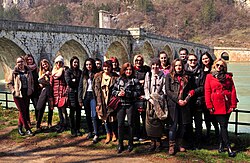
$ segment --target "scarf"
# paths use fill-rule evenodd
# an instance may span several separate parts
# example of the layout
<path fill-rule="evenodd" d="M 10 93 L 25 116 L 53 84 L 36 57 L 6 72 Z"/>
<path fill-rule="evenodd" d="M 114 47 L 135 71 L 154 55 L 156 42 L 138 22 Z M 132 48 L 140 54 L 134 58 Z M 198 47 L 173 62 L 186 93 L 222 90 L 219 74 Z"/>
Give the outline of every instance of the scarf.
<path fill-rule="evenodd" d="M 35 70 L 37 67 L 37 65 L 35 63 L 31 65 L 26 65 L 29 67 L 31 71 Z"/>
<path fill-rule="evenodd" d="M 212 76 L 218 79 L 220 83 L 224 83 L 226 78 L 226 73 L 223 71 L 214 71 L 213 73 L 212 71 Z"/>
<path fill-rule="evenodd" d="M 63 73 L 64 69 L 63 67 L 62 67 L 58 69 L 54 68 L 52 71 L 52 76 L 55 80 L 56 79 L 60 78 Z"/>

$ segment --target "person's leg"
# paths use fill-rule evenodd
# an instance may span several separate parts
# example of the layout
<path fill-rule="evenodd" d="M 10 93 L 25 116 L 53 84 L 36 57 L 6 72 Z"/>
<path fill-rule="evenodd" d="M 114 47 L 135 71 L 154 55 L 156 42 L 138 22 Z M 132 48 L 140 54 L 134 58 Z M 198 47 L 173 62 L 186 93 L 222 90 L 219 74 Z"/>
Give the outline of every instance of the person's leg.
<path fill-rule="evenodd" d="M 195 146 L 198 148 L 200 148 L 200 145 L 202 137 L 202 110 L 200 109 L 196 109 L 194 114 L 195 128 L 195 137 L 196 135 L 195 140 L 196 140 L 195 142 Z"/>
<path fill-rule="evenodd" d="M 94 134 L 97 136 L 99 136 L 98 127 L 97 117 L 96 108 L 96 102 L 94 98 L 93 97 L 90 101 L 91 115 L 93 126 L 94 130 Z"/>
<path fill-rule="evenodd" d="M 118 148 L 118 153 L 121 153 L 123 151 L 124 147 L 123 143 L 124 137 L 124 123 L 126 114 L 124 106 L 120 106 L 122 107 L 118 108 L 117 113 L 118 129 L 118 141 L 119 139 Z"/>
<path fill-rule="evenodd" d="M 140 117 L 140 112 L 136 109 L 134 109 L 134 118 L 133 116 L 134 120 L 133 119 L 134 123 L 134 131 L 133 135 L 135 140 L 138 140 L 140 136 L 141 132 Z"/>
<path fill-rule="evenodd" d="M 90 102 L 90 98 L 86 95 L 83 101 L 84 108 L 85 112 L 87 125 L 89 134 L 88 133 L 87 139 L 91 138 L 92 136 L 93 129 L 93 125 L 91 117 L 91 111 Z"/>
<path fill-rule="evenodd" d="M 134 116 L 133 106 L 130 106 L 126 108 L 126 112 L 128 121 L 129 129 L 129 135 L 128 146 L 128 150 L 129 152 L 133 150 L 133 130 L 134 126 L 133 119 L 134 121 L 133 117 L 134 119 L 133 115 Z"/>
<path fill-rule="evenodd" d="M 76 123 L 75 119 L 76 107 L 72 107 L 71 105 L 70 110 L 70 114 L 69 118 L 70 116 L 70 121 L 71 133 L 73 136 L 77 136 L 76 133 Z"/>
<path fill-rule="evenodd" d="M 46 100 L 45 102 L 41 108 L 38 108 L 40 109 L 36 111 L 38 111 L 37 120 L 36 128 L 39 130 L 41 129 L 41 124 L 45 109 L 46 105 Z"/>

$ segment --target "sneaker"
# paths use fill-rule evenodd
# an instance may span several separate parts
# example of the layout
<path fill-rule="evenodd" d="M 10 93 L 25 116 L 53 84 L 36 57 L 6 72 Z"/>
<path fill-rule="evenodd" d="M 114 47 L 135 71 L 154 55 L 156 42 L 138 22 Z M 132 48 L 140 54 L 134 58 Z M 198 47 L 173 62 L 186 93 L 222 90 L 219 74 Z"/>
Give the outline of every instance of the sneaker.
<path fill-rule="evenodd" d="M 96 134 L 93 139 L 93 143 L 96 144 L 98 141 L 99 138 Z"/>
<path fill-rule="evenodd" d="M 93 137 L 93 136 L 92 132 L 89 132 L 86 138 L 88 140 Z"/>
<path fill-rule="evenodd" d="M 136 137 L 133 137 L 134 142 L 135 141 L 138 141 L 139 139 L 139 138 L 135 136 Z"/>
<path fill-rule="evenodd" d="M 146 140 L 147 139 L 141 138 L 139 138 L 139 142 L 142 142 Z"/>

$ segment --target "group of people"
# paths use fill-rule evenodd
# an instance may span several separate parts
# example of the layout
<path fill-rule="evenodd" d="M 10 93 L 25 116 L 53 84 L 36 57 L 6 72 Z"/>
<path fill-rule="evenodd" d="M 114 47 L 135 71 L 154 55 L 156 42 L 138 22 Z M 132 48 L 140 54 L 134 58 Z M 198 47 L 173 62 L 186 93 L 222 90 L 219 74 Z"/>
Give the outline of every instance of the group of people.
<path fill-rule="evenodd" d="M 81 126 L 81 111 L 83 106 L 85 112 L 88 131 L 87 139 L 93 138 L 93 143 L 98 143 L 100 132 L 99 130 L 101 121 L 106 131 L 106 138 L 105 143 L 118 140 L 118 145 L 117 152 L 121 154 L 124 150 L 124 136 L 128 134 L 128 144 L 127 149 L 129 152 L 133 150 L 133 142 L 138 140 L 142 141 L 146 139 L 151 139 L 149 151 L 157 151 L 162 149 L 162 142 L 161 140 L 165 127 L 168 131 L 169 149 L 168 154 L 173 155 L 178 151 L 182 152 L 186 151 L 186 145 L 184 140 L 194 147 L 199 148 L 201 144 L 202 134 L 202 113 L 204 116 L 207 132 L 206 134 L 209 138 L 212 123 L 215 129 L 215 132 L 220 141 L 218 152 L 224 152 L 226 146 L 229 157 L 233 157 L 237 154 L 232 151 L 228 136 L 228 123 L 231 112 L 237 107 L 237 100 L 235 86 L 232 78 L 232 74 L 227 72 L 227 64 L 223 59 L 219 58 L 214 61 L 210 54 L 206 52 L 200 55 L 200 58 L 194 54 L 189 54 L 187 49 L 183 48 L 179 52 L 179 58 L 175 59 L 170 63 L 169 55 L 163 51 L 159 53 L 158 57 L 151 60 L 150 66 L 145 65 L 143 55 L 139 54 L 134 56 L 133 64 L 128 62 L 124 63 L 120 68 L 118 59 L 115 56 L 103 62 L 99 58 L 94 59 L 90 58 L 86 59 L 81 70 L 79 66 L 81 61 L 75 55 L 71 58 L 69 67 L 64 65 L 64 58 L 60 55 L 55 58 L 53 68 L 48 60 L 44 59 L 41 60 L 39 70 L 32 55 L 17 58 L 15 67 L 8 84 L 19 112 L 18 131 L 19 135 L 32 135 L 29 111 L 29 102 L 31 98 L 35 111 L 37 133 L 42 131 L 41 123 L 47 102 L 48 104 L 48 127 L 52 127 L 53 108 L 57 107 L 60 120 L 57 132 L 63 132 L 69 125 L 73 136 L 83 136 L 80 130 Z M 193 121 L 194 120 L 195 131 L 193 134 Z M 69 118 L 67 112 L 67 107 L 70 111 Z M 22 131 L 25 127 L 26 132 Z"/>

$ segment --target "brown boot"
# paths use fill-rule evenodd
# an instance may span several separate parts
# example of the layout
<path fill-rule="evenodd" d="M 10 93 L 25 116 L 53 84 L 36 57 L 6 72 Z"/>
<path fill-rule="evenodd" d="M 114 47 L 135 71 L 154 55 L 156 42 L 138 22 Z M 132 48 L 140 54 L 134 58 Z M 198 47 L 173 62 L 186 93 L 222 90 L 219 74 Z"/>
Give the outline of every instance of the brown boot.
<path fill-rule="evenodd" d="M 111 138 L 111 137 L 110 133 L 107 133 L 105 143 L 108 144 L 110 142 Z"/>
<path fill-rule="evenodd" d="M 169 155 L 174 155 L 175 153 L 175 141 L 169 141 Z"/>
<path fill-rule="evenodd" d="M 117 140 L 117 138 L 115 132 L 112 132 L 112 142 L 118 141 Z"/>

